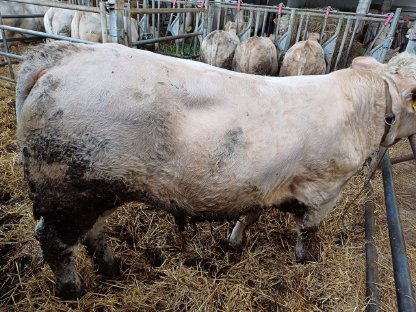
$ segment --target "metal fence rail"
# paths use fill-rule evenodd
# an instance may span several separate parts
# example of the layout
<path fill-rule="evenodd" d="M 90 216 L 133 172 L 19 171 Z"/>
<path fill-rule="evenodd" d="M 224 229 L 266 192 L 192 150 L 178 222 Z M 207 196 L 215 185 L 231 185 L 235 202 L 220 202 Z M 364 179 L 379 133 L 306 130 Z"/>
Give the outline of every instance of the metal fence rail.
<path fill-rule="evenodd" d="M 381 162 L 381 166 L 383 177 L 383 181 L 389 234 L 392 257 L 397 300 L 398 306 L 398 310 L 402 312 L 412 312 L 416 311 L 416 307 L 413 290 L 410 271 L 408 262 L 403 234 L 398 207 L 394 185 L 392 169 L 388 151 L 381 149 L 380 153 L 385 154 Z"/>

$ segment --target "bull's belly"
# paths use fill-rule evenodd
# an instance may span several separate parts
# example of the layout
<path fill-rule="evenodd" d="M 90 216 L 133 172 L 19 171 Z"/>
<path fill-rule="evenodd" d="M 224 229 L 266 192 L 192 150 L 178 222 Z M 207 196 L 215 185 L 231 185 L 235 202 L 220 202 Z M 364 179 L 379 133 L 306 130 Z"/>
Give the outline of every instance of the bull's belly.
<path fill-rule="evenodd" d="M 34 203 L 34 214 L 36 219 L 48 215 L 52 216 L 65 214 L 85 216 L 85 218 L 96 217 L 125 203 L 135 201 L 143 203 L 151 208 L 169 212 L 179 219 L 190 217 L 196 220 L 209 220 L 234 219 L 242 214 L 255 209 L 261 206 L 259 191 L 256 187 L 247 183 L 231 182 L 225 179 L 220 183 L 217 175 L 212 182 L 209 178 L 198 180 L 185 178 L 178 182 L 163 176 L 162 172 L 167 170 L 161 166 L 159 170 L 145 176 L 132 174 L 123 176 L 110 172 L 111 165 L 107 164 L 108 172 L 102 172 L 102 164 L 98 168 L 89 160 L 81 150 L 71 150 L 68 146 L 62 150 L 61 144 L 54 147 L 51 141 L 47 143 L 37 140 L 36 144 L 23 147 L 23 162 L 25 173 L 25 177 L 30 189 L 30 196 Z"/>

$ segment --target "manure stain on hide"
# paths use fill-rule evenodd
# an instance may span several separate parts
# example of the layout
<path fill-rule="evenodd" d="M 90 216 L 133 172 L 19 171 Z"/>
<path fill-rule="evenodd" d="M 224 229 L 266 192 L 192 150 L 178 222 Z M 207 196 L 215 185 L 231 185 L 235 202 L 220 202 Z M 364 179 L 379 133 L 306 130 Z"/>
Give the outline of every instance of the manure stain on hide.
<path fill-rule="evenodd" d="M 147 98 L 151 96 L 150 94 L 139 91 L 135 91 L 133 94 L 133 96 L 137 99 L 143 99 Z"/>
<path fill-rule="evenodd" d="M 54 121 L 57 120 L 62 119 L 63 115 L 63 111 L 62 109 L 58 109 L 48 120 L 50 121 Z"/>
<path fill-rule="evenodd" d="M 237 147 L 241 145 L 241 143 L 243 131 L 241 127 L 231 130 L 227 131 L 227 132 L 224 137 L 223 144 L 222 144 L 224 152 L 223 155 L 226 157 L 230 157 L 235 151 Z"/>
<path fill-rule="evenodd" d="M 47 90 L 51 90 L 52 91 L 56 90 L 61 82 L 61 79 L 51 74 L 45 73 L 46 74 L 41 74 L 39 78 L 40 80 L 40 85 L 45 87 Z"/>

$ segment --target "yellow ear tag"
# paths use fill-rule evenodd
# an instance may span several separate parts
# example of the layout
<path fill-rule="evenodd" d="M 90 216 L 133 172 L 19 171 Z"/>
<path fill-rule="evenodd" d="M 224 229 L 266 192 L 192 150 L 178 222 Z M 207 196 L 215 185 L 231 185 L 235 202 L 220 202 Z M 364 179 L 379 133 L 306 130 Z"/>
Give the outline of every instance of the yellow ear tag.
<path fill-rule="evenodd" d="M 416 102 L 413 102 L 412 107 L 415 112 L 416 110 Z"/>

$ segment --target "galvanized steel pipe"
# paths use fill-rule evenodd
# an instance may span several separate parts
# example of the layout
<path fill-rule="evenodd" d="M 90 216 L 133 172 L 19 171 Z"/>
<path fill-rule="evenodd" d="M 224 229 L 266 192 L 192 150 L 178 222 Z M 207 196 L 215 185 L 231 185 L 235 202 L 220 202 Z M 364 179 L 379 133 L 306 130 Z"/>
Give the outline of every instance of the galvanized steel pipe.
<path fill-rule="evenodd" d="M 401 312 L 412 312 L 416 311 L 416 308 L 413 291 L 410 272 L 407 258 L 405 244 L 400 219 L 394 185 L 392 169 L 388 151 L 386 151 L 381 162 L 381 167 L 382 171 L 388 226 L 394 273 L 398 310 Z M 382 156 L 385 150 L 385 149 L 381 147 L 380 152 Z"/>
<path fill-rule="evenodd" d="M 100 13 L 99 8 L 80 5 L 69 4 L 60 2 L 48 1 L 42 1 L 42 2 L 34 0 L 7 0 L 10 2 L 14 2 L 28 4 L 44 6 L 50 7 L 54 7 L 68 9 L 82 11 L 97 13 Z"/>
<path fill-rule="evenodd" d="M 374 212 L 375 206 L 373 201 L 367 200 L 364 206 L 365 208 L 365 242 L 366 264 L 366 295 L 368 302 L 366 309 L 367 312 L 375 312 L 379 311 L 379 303 L 380 303 L 378 286 L 379 280 L 378 275 L 377 264 L 378 258 L 377 251 L 374 240 L 375 232 L 375 221 Z M 366 187 L 366 191 L 371 194 L 373 193 L 373 189 L 370 180 Z"/>
<path fill-rule="evenodd" d="M 24 59 L 25 58 L 19 55 L 14 54 L 1 51 L 0 50 L 0 55 L 16 59 L 16 60 L 23 61 Z"/>
<path fill-rule="evenodd" d="M 1 15 L 1 18 L 4 19 L 22 18 L 43 18 L 44 16 L 44 14 L 9 14 L 5 15 Z"/>
<path fill-rule="evenodd" d="M 362 14 L 364 15 L 368 13 L 372 0 L 360 0 L 357 7 L 356 13 L 358 14 Z"/>
<path fill-rule="evenodd" d="M 59 40 L 63 40 L 71 42 L 89 44 L 96 44 L 93 42 L 87 41 L 58 35 L 48 34 L 42 32 L 19 28 L 10 26 L 2 25 L 0 25 L 0 29 L 6 30 L 14 32 L 18 32 L 32 35 L 44 38 L 47 38 Z"/>
<path fill-rule="evenodd" d="M 195 32 L 193 33 L 175 36 L 171 36 L 158 38 L 149 39 L 132 42 L 132 46 L 137 46 L 154 43 L 168 41 L 185 38 L 198 36 L 203 34 L 201 33 L 203 32 Z"/>
<path fill-rule="evenodd" d="M 131 13 L 134 14 L 163 14 L 180 13 L 184 13 L 191 12 L 189 13 L 196 12 L 205 12 L 205 9 L 199 8 L 144 8 L 140 9 L 134 8 L 136 9 L 131 9 Z"/>

